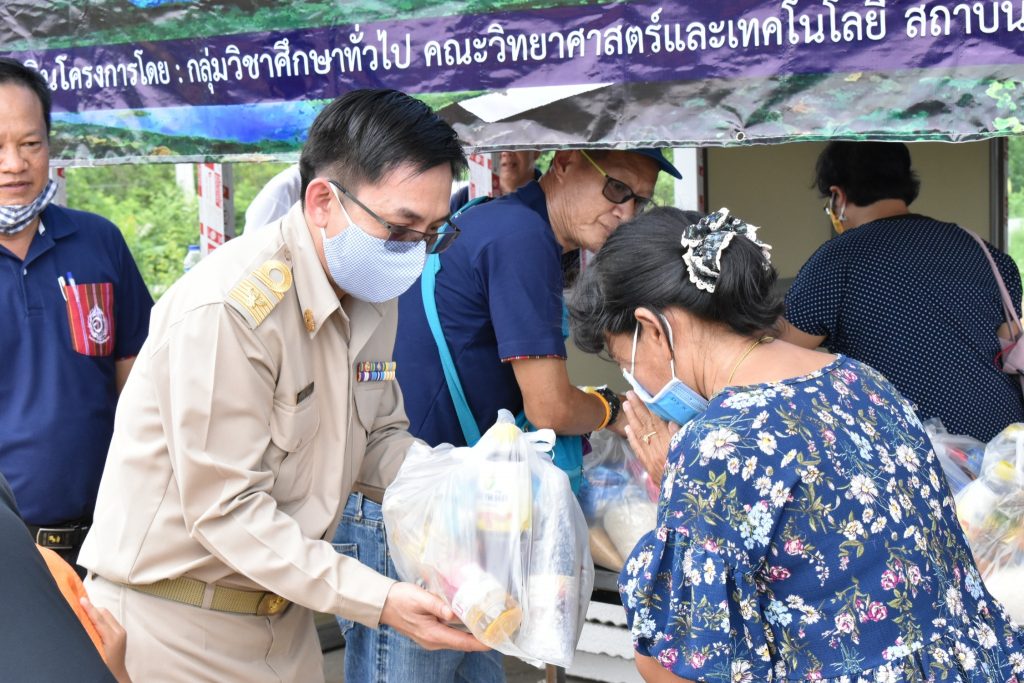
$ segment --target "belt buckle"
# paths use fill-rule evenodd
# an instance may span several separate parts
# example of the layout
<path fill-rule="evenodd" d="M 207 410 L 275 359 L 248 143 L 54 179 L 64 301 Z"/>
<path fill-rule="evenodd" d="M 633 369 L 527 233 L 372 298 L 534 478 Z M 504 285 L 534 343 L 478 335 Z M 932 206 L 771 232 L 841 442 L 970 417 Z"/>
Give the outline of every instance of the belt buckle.
<path fill-rule="evenodd" d="M 54 550 L 71 550 L 75 547 L 70 537 L 75 529 L 64 527 L 59 528 L 39 528 L 36 533 L 35 542 L 39 545 Z"/>
<path fill-rule="evenodd" d="M 256 611 L 256 616 L 272 616 L 281 613 L 290 605 L 289 601 L 278 595 L 268 592 L 262 597 L 257 606 Z"/>

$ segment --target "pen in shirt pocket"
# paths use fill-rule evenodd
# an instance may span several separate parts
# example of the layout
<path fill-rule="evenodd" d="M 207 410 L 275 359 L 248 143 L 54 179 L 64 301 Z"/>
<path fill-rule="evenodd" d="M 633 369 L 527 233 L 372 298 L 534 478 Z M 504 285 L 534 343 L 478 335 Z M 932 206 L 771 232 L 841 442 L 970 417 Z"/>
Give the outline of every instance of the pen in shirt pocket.
<path fill-rule="evenodd" d="M 60 292 L 63 298 L 66 302 L 68 301 L 66 291 L 66 282 L 64 276 L 58 276 L 57 279 L 59 287 Z"/>
<path fill-rule="evenodd" d="M 70 287 L 76 299 L 76 303 L 80 304 L 80 297 L 79 293 L 77 289 L 75 280 L 71 271 L 67 271 L 66 276 L 67 282 Z"/>

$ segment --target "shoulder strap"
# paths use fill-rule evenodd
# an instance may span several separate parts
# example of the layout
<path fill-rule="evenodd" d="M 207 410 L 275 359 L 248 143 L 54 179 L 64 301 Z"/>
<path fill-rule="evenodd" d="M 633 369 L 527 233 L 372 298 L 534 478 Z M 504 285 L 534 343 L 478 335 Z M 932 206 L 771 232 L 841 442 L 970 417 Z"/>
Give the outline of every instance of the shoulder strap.
<path fill-rule="evenodd" d="M 481 433 L 470 408 L 449 347 L 443 333 L 436 305 L 436 277 L 441 268 L 440 256 L 435 253 L 427 257 L 427 262 L 421 278 L 421 291 L 425 315 L 439 354 L 445 379 L 453 402 L 463 435 L 468 445 L 472 446 L 480 439 Z M 489 197 L 481 197 L 471 200 L 452 215 L 457 216 L 472 206 L 488 201 Z"/>
<path fill-rule="evenodd" d="M 443 334 L 437 309 L 435 295 L 436 275 L 441 267 L 439 255 L 434 254 L 429 256 L 421 279 L 421 291 L 426 318 L 439 353 L 444 375 L 464 437 L 468 445 L 472 446 L 480 439 L 481 435 L 479 428 L 471 411 L 454 363 L 453 357 Z"/>
<path fill-rule="evenodd" d="M 1011 337 L 1015 330 L 1022 330 L 1019 318 L 1015 310 L 1010 296 L 1000 273 L 997 265 L 984 241 L 970 230 L 963 229 L 967 234 L 978 243 L 983 253 L 988 260 L 1000 292 L 1004 310 L 1004 315 L 1010 328 Z"/>

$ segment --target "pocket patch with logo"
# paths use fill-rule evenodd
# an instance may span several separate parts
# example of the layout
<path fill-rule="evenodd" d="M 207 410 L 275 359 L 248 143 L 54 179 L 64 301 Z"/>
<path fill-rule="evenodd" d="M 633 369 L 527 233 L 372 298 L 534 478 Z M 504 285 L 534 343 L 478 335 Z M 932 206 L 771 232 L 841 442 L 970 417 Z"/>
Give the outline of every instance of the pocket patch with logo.
<path fill-rule="evenodd" d="M 91 356 L 105 356 L 113 354 L 114 342 L 114 292 L 112 283 L 85 284 L 65 285 L 66 303 L 72 345 L 73 349 L 80 354 Z"/>

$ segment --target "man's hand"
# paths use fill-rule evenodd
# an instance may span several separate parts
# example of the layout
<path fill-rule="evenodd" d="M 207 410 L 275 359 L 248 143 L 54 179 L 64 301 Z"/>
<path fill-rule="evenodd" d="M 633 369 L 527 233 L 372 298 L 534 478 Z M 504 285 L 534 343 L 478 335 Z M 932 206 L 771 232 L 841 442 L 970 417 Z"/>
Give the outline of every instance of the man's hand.
<path fill-rule="evenodd" d="M 111 613 L 105 608 L 96 608 L 87 597 L 81 597 L 80 602 L 88 617 L 98 633 L 103 644 L 104 652 L 104 659 L 109 669 L 119 683 L 132 683 L 125 665 L 126 647 L 126 631 Z"/>
<path fill-rule="evenodd" d="M 443 623 L 454 621 L 457 617 L 448 606 L 438 597 L 410 583 L 400 582 L 393 585 L 389 592 L 381 613 L 380 624 L 389 626 L 411 639 L 426 650 L 447 649 L 465 651 L 485 651 L 490 649 L 470 634 L 452 628 Z"/>

